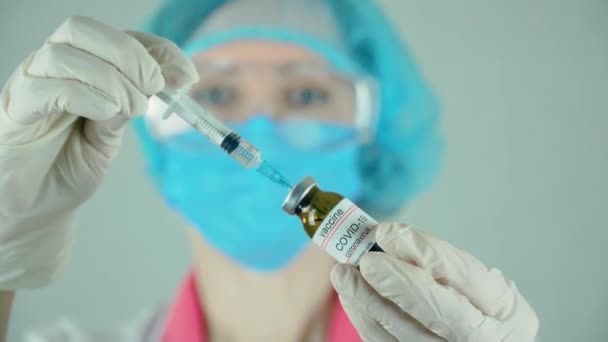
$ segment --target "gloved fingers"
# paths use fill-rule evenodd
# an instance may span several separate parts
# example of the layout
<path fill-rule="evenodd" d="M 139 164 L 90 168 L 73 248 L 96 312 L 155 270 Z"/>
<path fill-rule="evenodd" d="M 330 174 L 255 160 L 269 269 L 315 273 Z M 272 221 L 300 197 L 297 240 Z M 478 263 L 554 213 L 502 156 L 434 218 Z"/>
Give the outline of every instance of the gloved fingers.
<path fill-rule="evenodd" d="M 53 167 L 57 168 L 56 173 L 69 180 L 76 179 L 89 186 L 84 187 L 71 183 L 63 184 L 64 187 L 69 187 L 74 193 L 78 194 L 78 199 L 82 201 L 86 200 L 90 197 L 100 184 L 114 158 L 118 154 L 128 119 L 124 116 L 118 115 L 110 119 L 99 121 L 88 120 L 82 119 L 75 124 L 61 150 Z"/>
<path fill-rule="evenodd" d="M 119 108 L 119 112 L 127 116 L 131 116 L 144 114 L 147 109 L 147 97 L 121 73 L 112 65 L 84 51 L 62 44 L 52 44 L 44 47 L 37 52 L 26 71 L 29 75 L 25 77 L 32 77 L 36 79 L 45 78 L 52 78 L 81 81 L 83 87 L 90 87 L 101 93 L 110 101 L 117 104 Z M 82 116 L 97 120 L 105 120 L 115 115 L 117 112 L 90 112 Z M 43 113 L 45 109 L 50 112 L 58 110 L 55 108 L 47 108 L 32 108 L 32 112 Z M 33 106 L 39 104 L 48 107 L 49 103 L 32 102 L 28 97 L 27 101 Z M 55 102 L 51 101 L 51 105 Z"/>
<path fill-rule="evenodd" d="M 511 290 L 508 283 L 499 270 L 489 268 L 469 253 L 459 249 L 444 241 L 416 230 L 410 226 L 396 223 L 380 224 L 376 231 L 376 240 L 385 252 L 429 272 L 438 283 L 450 286 L 469 299 L 471 303 L 486 315 L 500 319 L 510 316 L 510 311 L 505 306 L 504 300 L 510 295 Z"/>
<path fill-rule="evenodd" d="M 164 78 L 166 87 L 170 87 L 174 89 L 186 88 L 191 86 L 199 81 L 199 75 L 194 65 L 188 56 L 185 55 L 179 47 L 172 42 L 164 38 L 140 32 L 132 31 L 126 31 L 126 33 L 136 39 L 146 48 L 148 52 L 156 61 L 160 65 L 162 74 Z"/>
<path fill-rule="evenodd" d="M 58 161 L 55 166 L 63 177 L 67 179 L 81 179 L 84 183 L 94 185 L 99 185 L 113 160 L 119 151 L 120 146 L 128 118 L 120 115 L 113 118 L 101 121 L 85 120 L 81 120 L 72 131 L 58 156 Z M 85 200 L 93 194 L 85 191 L 96 189 L 96 186 L 91 186 L 87 188 L 79 188 L 71 184 L 67 184 Z"/>
<path fill-rule="evenodd" d="M 48 39 L 47 44 L 65 44 L 84 51 L 101 59 L 112 65 L 128 79 L 145 95 L 150 96 L 155 94 L 164 89 L 165 85 L 160 66 L 141 43 L 131 36 L 121 31 L 88 17 L 73 16 L 66 20 Z M 96 72 L 92 68 L 90 72 Z"/>
<path fill-rule="evenodd" d="M 128 118 L 122 115 L 118 115 L 111 119 L 100 121 L 96 121 L 88 120 L 84 122 L 81 137 L 81 143 L 84 150 L 83 157 L 89 160 L 88 165 L 92 168 L 97 180 L 107 169 L 119 150 L 119 147 L 121 143 L 125 128 L 128 122 Z"/>
<path fill-rule="evenodd" d="M 405 336 L 412 341 L 445 341 L 432 333 L 395 304 L 384 298 L 373 288 L 367 283 L 359 271 L 350 265 L 342 264 L 336 264 L 332 270 L 331 275 L 331 281 L 338 294 L 343 307 L 351 321 L 357 329 L 361 336 L 367 341 L 379 341 L 392 340 L 390 337 L 403 341 Z"/>
<path fill-rule="evenodd" d="M 92 113 L 107 113 L 108 118 L 122 111 L 119 104 L 113 101 L 100 91 L 95 88 L 88 86 L 77 80 L 46 78 L 36 78 L 26 75 L 24 68 L 19 68 L 9 82 L 9 88 L 10 98 L 4 103 L 7 117 L 11 120 L 1 129 L 4 134 L 8 134 L 10 122 L 19 125 L 28 125 L 38 120 L 41 127 L 36 128 L 40 133 L 44 131 L 42 126 L 52 124 L 52 116 L 67 112 L 78 116 L 91 117 Z M 25 127 L 16 127 L 15 129 L 21 131 Z"/>
<path fill-rule="evenodd" d="M 398 306 L 431 331 L 449 341 L 460 341 L 462 336 L 468 336 L 487 319 L 480 311 L 471 304 L 467 298 L 459 293 L 454 289 L 436 282 L 430 272 L 405 262 L 385 253 L 375 253 L 371 252 L 363 257 L 360 264 L 361 273 L 366 281 L 382 296 Z"/>
<path fill-rule="evenodd" d="M 389 342 L 394 341 L 399 341 L 391 334 L 377 321 L 373 319 L 368 315 L 362 312 L 357 308 L 348 304 L 344 304 L 346 301 L 341 298 L 340 299 L 342 306 L 351 322 L 356 329 L 363 341 L 385 341 Z"/>
<path fill-rule="evenodd" d="M 523 316 L 518 314 L 514 314 L 513 318 L 513 322 L 509 321 L 509 322 L 500 321 L 491 317 L 486 317 L 487 319 L 478 327 L 472 331 L 469 335 L 461 337 L 458 341 L 477 342 L 495 341 L 510 342 L 534 342 L 536 339 L 538 328 L 538 321 L 535 316 L 533 319 L 522 320 Z M 527 304 L 524 300 L 520 303 L 527 305 Z"/>
<path fill-rule="evenodd" d="M 505 299 L 505 305 L 507 305 L 511 315 L 502 320 L 489 317 L 483 324 L 470 335 L 469 341 L 483 341 L 496 340 L 510 342 L 534 342 L 536 336 L 539 328 L 539 322 L 536 314 L 528 303 L 519 292 L 513 283 L 511 283 L 513 290 L 508 298 Z"/>

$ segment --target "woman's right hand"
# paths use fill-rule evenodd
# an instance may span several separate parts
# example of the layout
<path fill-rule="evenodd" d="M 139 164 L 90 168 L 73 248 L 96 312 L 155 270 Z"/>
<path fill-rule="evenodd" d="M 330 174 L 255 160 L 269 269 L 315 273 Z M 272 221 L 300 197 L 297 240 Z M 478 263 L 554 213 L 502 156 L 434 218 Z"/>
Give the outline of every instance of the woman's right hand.
<path fill-rule="evenodd" d="M 71 240 L 76 209 L 95 192 L 118 150 L 124 129 L 129 119 L 146 113 L 148 97 L 169 86 L 179 88 L 191 85 L 199 79 L 194 66 L 176 45 L 162 38 L 137 32 L 123 32 L 86 17 L 71 17 L 40 48 L 25 59 L 10 78 L 0 95 L 0 290 L 42 286 L 48 283 L 66 262 Z"/>

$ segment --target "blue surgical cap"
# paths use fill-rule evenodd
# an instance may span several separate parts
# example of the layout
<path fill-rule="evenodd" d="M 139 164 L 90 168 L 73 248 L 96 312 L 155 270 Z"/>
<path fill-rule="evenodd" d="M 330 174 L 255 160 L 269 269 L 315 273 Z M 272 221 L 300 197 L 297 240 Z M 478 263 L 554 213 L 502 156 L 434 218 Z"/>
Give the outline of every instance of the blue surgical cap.
<path fill-rule="evenodd" d="M 396 32 L 378 6 L 371 0 L 316 0 L 324 3 L 330 10 L 341 33 L 341 45 L 358 70 L 375 79 L 378 83 L 379 119 L 374 141 L 361 147 L 358 164 L 363 184 L 359 205 L 372 214 L 384 217 L 394 214 L 412 197 L 429 186 L 438 174 L 442 149 L 441 139 L 438 134 L 438 109 L 437 102 L 427 83 L 423 80 L 413 60 Z M 144 31 L 167 38 L 183 48 L 189 43 L 192 37 L 213 12 L 231 0 L 166 0 L 144 25 Z M 149 162 L 149 171 L 154 175 L 162 168 L 157 143 L 141 118 L 134 123 Z M 331 191 L 331 184 L 326 184 L 326 188 Z"/>

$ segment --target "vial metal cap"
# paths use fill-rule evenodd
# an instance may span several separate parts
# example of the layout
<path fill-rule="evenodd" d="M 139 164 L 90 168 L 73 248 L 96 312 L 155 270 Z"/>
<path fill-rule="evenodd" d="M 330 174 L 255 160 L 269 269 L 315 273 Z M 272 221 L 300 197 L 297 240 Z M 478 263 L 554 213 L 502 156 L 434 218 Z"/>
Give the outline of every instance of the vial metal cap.
<path fill-rule="evenodd" d="M 282 208 L 286 213 L 290 215 L 294 215 L 298 206 L 310 191 L 312 189 L 318 186 L 317 182 L 313 177 L 308 176 L 303 179 L 291 189 L 283 203 Z"/>

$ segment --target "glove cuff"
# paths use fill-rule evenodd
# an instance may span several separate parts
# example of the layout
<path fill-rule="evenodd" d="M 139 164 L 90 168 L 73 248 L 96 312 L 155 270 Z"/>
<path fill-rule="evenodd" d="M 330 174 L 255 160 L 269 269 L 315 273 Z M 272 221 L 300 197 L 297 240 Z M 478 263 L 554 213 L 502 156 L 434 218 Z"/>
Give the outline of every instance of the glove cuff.
<path fill-rule="evenodd" d="M 36 288 L 43 287 L 51 283 L 64 269 L 69 258 L 75 229 L 76 216 L 75 211 L 68 214 L 62 215 L 49 220 L 40 218 L 9 227 L 0 227 L 0 290 L 14 290 L 26 288 Z"/>

